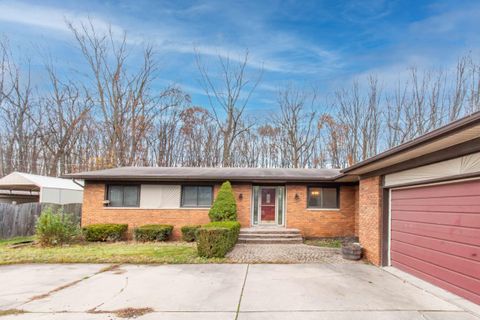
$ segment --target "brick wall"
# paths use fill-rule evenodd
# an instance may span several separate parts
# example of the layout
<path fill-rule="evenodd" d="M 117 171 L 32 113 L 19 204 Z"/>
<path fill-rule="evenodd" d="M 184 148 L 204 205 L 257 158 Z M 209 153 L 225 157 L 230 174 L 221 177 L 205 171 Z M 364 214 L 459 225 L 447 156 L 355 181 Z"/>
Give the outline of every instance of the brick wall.
<path fill-rule="evenodd" d="M 240 223 L 242 227 L 251 227 L 251 212 L 252 184 L 234 184 L 232 185 L 237 205 L 237 219 Z"/>
<path fill-rule="evenodd" d="M 352 236 L 356 234 L 356 216 L 358 212 L 358 187 L 352 186 L 345 186 L 340 188 L 340 210 L 323 210 L 307 209 L 307 185 L 286 185 L 287 195 L 286 219 L 287 227 L 300 229 L 304 237 L 325 237 Z M 101 223 L 125 223 L 129 225 L 130 233 L 135 227 L 147 224 L 170 224 L 174 225 L 173 239 L 178 239 L 181 235 L 180 227 L 189 224 L 204 224 L 209 222 L 208 209 L 187 209 L 183 208 L 171 209 L 111 208 L 105 207 L 102 203 L 105 198 L 105 184 L 87 183 L 84 190 L 84 199 L 82 211 L 82 225 Z M 242 227 L 249 227 L 251 223 L 251 200 L 252 184 L 232 184 L 237 204 L 237 215 Z M 219 185 L 214 186 L 214 195 L 218 192 Z M 295 194 L 299 194 L 299 199 L 295 200 Z"/>
<path fill-rule="evenodd" d="M 367 260 L 376 265 L 381 265 L 382 214 L 382 198 L 381 177 L 377 176 L 360 180 L 359 191 L 359 211 L 358 228 L 359 240 L 363 247 Z"/>
<path fill-rule="evenodd" d="M 104 206 L 102 202 L 105 198 L 105 184 L 87 183 L 84 189 L 84 197 L 82 211 L 82 225 L 86 225 L 100 223 L 125 223 L 129 225 L 130 236 L 133 228 L 147 224 L 169 224 L 174 225 L 173 239 L 178 239 L 182 236 L 180 228 L 184 225 L 195 224 L 204 224 L 210 222 L 208 215 L 208 209 L 188 209 L 184 208 L 174 209 L 110 208 Z M 239 222 L 247 228 L 250 224 L 250 216 L 251 184 L 240 184 L 238 185 L 233 185 L 234 192 L 237 203 L 237 213 Z M 216 195 L 220 186 L 215 184 L 214 193 Z M 239 199 L 242 193 L 242 199 Z"/>
<path fill-rule="evenodd" d="M 357 186 L 344 186 L 340 187 L 340 206 L 339 210 L 329 210 L 307 209 L 307 185 L 287 185 L 287 215 L 286 220 L 288 228 L 295 228 L 300 229 L 304 237 L 326 237 L 351 236 L 355 236 L 355 215 Z M 297 193 L 299 199 L 294 199 Z"/>

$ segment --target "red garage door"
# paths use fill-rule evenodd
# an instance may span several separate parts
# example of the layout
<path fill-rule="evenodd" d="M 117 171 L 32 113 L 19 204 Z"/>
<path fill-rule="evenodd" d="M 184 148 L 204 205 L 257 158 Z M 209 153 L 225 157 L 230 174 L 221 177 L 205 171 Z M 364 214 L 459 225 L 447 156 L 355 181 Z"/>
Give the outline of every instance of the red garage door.
<path fill-rule="evenodd" d="M 470 300 L 480 304 L 480 180 L 403 189 L 391 190 L 391 265 L 396 267 Z"/>

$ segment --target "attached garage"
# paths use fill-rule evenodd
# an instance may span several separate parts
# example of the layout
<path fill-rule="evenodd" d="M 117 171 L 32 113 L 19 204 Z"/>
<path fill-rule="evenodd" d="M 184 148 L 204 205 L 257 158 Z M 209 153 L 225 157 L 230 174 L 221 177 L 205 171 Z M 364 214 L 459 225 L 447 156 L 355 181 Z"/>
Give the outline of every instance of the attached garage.
<path fill-rule="evenodd" d="M 391 265 L 475 302 L 480 304 L 480 179 L 411 187 L 391 189 L 390 194 L 390 253 L 389 257 Z"/>
<path fill-rule="evenodd" d="M 363 247 L 366 258 L 373 263 L 380 266 L 392 266 L 476 303 L 480 305 L 480 111 L 343 170 L 346 176 L 356 176 L 359 181 L 359 209 L 358 220 L 359 240 Z"/>

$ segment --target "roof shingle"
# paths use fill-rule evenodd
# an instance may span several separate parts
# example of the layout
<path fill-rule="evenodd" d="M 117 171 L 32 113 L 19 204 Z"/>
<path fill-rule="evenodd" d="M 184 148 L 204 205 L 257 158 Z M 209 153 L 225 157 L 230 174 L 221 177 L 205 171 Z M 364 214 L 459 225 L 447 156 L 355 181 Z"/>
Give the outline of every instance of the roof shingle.
<path fill-rule="evenodd" d="M 63 175 L 64 178 L 71 178 L 87 180 L 102 180 L 145 181 L 149 180 L 156 181 L 218 181 L 222 180 L 243 181 L 330 181 L 341 175 L 339 169 L 304 169 L 290 168 L 286 169 L 282 168 L 224 168 L 202 167 L 121 167 L 116 168 Z"/>

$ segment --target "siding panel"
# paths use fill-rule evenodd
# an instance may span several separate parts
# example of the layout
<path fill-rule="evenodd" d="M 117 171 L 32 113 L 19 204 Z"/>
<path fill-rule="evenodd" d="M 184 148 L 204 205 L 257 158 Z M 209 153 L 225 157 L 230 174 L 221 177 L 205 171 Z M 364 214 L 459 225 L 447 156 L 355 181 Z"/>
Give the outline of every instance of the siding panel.
<path fill-rule="evenodd" d="M 463 244 L 456 242 L 449 241 L 423 236 L 400 232 L 394 231 L 392 233 L 392 238 L 400 242 L 418 246 L 424 248 L 431 249 L 446 253 L 476 261 L 480 261 L 480 247 L 476 246 L 469 245 Z"/>

